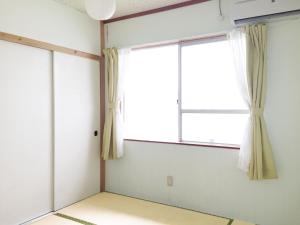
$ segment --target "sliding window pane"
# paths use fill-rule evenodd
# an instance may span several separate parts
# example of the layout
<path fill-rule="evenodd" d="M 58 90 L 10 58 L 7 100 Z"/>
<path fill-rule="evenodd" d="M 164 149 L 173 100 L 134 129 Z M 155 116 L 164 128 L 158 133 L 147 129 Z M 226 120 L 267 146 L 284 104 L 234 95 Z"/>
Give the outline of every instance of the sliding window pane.
<path fill-rule="evenodd" d="M 183 122 L 182 124 L 183 140 L 186 141 L 207 143 L 234 144 L 239 145 L 242 139 L 248 115 L 246 114 L 202 114 L 184 113 L 182 118 Z"/>
<path fill-rule="evenodd" d="M 176 102 L 178 95 L 178 45 L 173 46 L 168 46 L 157 48 L 145 49 L 132 51 L 131 56 L 131 71 L 126 79 L 125 119 L 126 123 L 126 128 L 125 137 L 129 139 L 155 140 L 158 141 L 177 141 L 178 131 L 178 117 L 177 102 Z"/>
<path fill-rule="evenodd" d="M 227 40 L 221 41 L 184 46 L 182 48 L 182 105 L 183 109 L 244 109 L 246 108 L 238 89 L 234 69 L 234 64 L 232 58 L 229 44 Z"/>

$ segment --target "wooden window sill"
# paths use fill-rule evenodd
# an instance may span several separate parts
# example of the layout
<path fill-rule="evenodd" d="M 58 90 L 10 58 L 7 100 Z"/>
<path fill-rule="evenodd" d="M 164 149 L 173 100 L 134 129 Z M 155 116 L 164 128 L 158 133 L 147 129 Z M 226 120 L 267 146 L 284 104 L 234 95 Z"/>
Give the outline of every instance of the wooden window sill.
<path fill-rule="evenodd" d="M 223 144 L 205 143 L 187 142 L 178 142 L 160 141 L 145 140 L 131 139 L 124 139 L 125 141 L 138 142 L 152 143 L 165 144 L 183 145 L 188 146 L 195 146 L 204 147 L 215 148 L 219 148 L 235 150 L 240 150 L 240 147 L 237 145 Z"/>

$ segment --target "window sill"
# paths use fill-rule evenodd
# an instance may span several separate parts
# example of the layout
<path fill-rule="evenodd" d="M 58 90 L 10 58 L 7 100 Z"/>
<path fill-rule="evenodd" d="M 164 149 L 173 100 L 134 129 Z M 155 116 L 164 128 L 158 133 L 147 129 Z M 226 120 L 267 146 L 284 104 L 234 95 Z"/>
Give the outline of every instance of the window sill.
<path fill-rule="evenodd" d="M 138 142 L 152 143 L 165 144 L 183 145 L 188 146 L 195 146 L 204 147 L 215 148 L 219 148 L 235 150 L 240 150 L 240 148 L 238 145 L 222 144 L 203 143 L 187 142 L 176 142 L 158 141 L 147 140 L 129 139 L 124 139 L 125 141 Z"/>

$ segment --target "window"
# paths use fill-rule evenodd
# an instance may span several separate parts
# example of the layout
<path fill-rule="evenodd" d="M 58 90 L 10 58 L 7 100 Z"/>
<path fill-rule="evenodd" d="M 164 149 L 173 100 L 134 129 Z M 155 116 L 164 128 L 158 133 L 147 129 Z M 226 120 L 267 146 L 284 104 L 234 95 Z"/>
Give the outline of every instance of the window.
<path fill-rule="evenodd" d="M 228 41 L 223 38 L 200 41 L 187 42 L 166 46 L 134 50 L 131 54 L 131 70 L 127 78 L 125 100 L 125 115 L 126 127 L 125 138 L 130 139 L 175 142 L 191 142 L 217 144 L 227 144 L 240 145 L 244 128 L 248 113 L 247 109 L 240 95 L 236 81 L 233 62 Z"/>

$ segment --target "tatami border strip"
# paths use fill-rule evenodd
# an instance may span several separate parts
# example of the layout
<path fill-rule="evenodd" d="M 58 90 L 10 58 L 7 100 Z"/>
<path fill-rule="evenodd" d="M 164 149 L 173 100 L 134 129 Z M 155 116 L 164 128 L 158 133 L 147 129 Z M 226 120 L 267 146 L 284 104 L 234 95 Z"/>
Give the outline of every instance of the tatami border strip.
<path fill-rule="evenodd" d="M 228 224 L 229 225 L 233 225 L 231 224 L 235 221 L 232 219 L 231 218 Z"/>
<path fill-rule="evenodd" d="M 85 225 L 96 225 L 98 224 L 91 223 L 77 218 L 69 216 L 64 214 L 58 213 L 57 213 L 53 215 L 66 219 L 79 223 Z"/>

